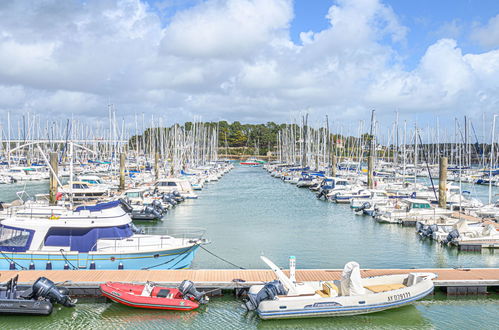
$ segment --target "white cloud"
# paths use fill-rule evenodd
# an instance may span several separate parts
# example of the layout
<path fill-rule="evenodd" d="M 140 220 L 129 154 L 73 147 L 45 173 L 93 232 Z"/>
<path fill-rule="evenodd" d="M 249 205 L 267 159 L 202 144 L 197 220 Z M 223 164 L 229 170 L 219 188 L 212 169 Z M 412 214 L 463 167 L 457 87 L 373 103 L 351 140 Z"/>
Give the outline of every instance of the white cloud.
<path fill-rule="evenodd" d="M 471 36 L 474 40 L 478 41 L 482 46 L 489 48 L 499 47 L 499 14 L 491 18 L 485 26 L 477 25 L 473 30 Z"/>
<path fill-rule="evenodd" d="M 166 30 L 162 43 L 162 49 L 165 53 L 179 56 L 204 57 L 237 58 L 243 56 L 249 56 L 258 52 L 258 48 L 264 46 L 273 38 L 282 37 L 287 28 L 292 17 L 292 11 L 291 0 L 228 0 L 226 1 L 209 1 L 180 13 L 173 18 L 171 23 Z"/>
<path fill-rule="evenodd" d="M 330 26 L 322 31 L 303 31 L 300 35 L 302 44 L 293 44 L 289 35 L 294 14 L 291 0 L 207 0 L 170 14 L 167 26 L 155 10 L 139 0 L 41 1 L 0 2 L 0 111 L 19 109 L 67 116 L 72 113 L 81 117 L 107 116 L 107 102 L 112 102 L 122 114 L 132 117 L 136 113 L 154 114 L 175 121 L 189 120 L 194 115 L 201 115 L 205 120 L 276 121 L 289 120 L 289 115 L 308 109 L 318 116 L 328 114 L 334 120 L 361 118 L 372 108 L 377 108 L 379 114 L 391 114 L 397 108 L 408 114 L 441 112 L 455 115 L 483 111 L 496 111 L 499 104 L 499 50 L 465 55 L 454 39 L 438 39 L 426 51 L 415 70 L 404 71 L 397 45 L 406 43 L 407 28 L 402 25 L 393 9 L 378 0 L 337 0 L 324 15 L 330 22 Z M 497 17 L 474 32 L 490 29 L 491 33 Z"/>

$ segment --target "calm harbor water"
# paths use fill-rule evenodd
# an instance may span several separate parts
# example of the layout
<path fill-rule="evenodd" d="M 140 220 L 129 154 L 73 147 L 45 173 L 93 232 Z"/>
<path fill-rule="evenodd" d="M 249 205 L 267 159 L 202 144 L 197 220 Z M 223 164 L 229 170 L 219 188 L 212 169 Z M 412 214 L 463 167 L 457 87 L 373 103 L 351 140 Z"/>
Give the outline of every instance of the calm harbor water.
<path fill-rule="evenodd" d="M 287 267 L 289 255 L 296 255 L 298 268 L 342 268 L 345 263 L 352 260 L 359 262 L 362 268 L 463 267 L 499 267 L 499 255 L 490 251 L 479 253 L 465 253 L 427 241 L 421 241 L 411 228 L 376 223 L 370 218 L 353 214 L 348 205 L 338 205 L 318 200 L 306 189 L 300 189 L 273 178 L 260 168 L 237 167 L 219 182 L 208 186 L 201 192 L 198 200 L 185 202 L 167 215 L 162 223 L 147 226 L 172 228 L 199 227 L 207 229 L 206 235 L 212 242 L 206 249 L 244 268 L 266 268 L 259 258 L 263 253 L 280 266 Z M 241 302 L 230 296 L 215 298 L 207 305 L 196 311 L 187 313 L 139 310 L 115 304 L 84 300 L 74 309 L 59 309 L 48 317 L 0 317 L 0 329 L 30 328 L 59 329 L 89 328 L 94 329 L 155 329 L 176 328 L 219 329 L 286 328 L 333 328 L 378 329 L 397 328 L 417 329 L 446 328 L 464 328 L 495 329 L 498 322 L 499 299 L 497 292 L 484 297 L 450 298 L 438 293 L 411 306 L 379 313 L 345 318 L 274 321 L 261 321 L 253 314 L 247 314 L 241 306 Z M 192 268 L 234 268 L 200 249 Z M 22 189 L 23 185 L 1 186 L 0 200 L 10 201 L 15 198 L 15 192 Z M 36 183 L 25 188 L 32 194 L 46 191 L 47 183 Z M 481 198 L 487 195 L 486 187 L 467 186 L 472 193 Z"/>

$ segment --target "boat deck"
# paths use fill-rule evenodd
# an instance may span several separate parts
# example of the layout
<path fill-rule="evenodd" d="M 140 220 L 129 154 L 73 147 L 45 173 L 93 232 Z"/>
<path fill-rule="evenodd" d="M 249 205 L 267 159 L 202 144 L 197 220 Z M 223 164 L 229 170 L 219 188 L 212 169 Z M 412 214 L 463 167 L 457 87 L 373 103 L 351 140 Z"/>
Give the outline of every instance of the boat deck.
<path fill-rule="evenodd" d="M 65 286 L 79 288 L 96 288 L 102 283 L 109 281 L 132 282 L 142 282 L 151 281 L 163 284 L 177 284 L 186 279 L 191 280 L 201 287 L 222 287 L 228 289 L 241 288 L 275 279 L 275 274 L 271 270 L 253 269 L 249 270 L 212 269 L 208 270 L 58 270 L 0 271 L 0 282 L 5 282 L 19 273 L 19 283 L 26 284 L 32 284 L 39 276 L 44 276 L 55 282 L 65 282 Z M 434 280 L 436 286 L 448 287 L 457 286 L 463 286 L 470 287 L 475 286 L 488 287 L 495 286 L 499 287 L 499 268 L 473 268 L 467 269 L 365 269 L 361 271 L 362 277 L 395 274 L 400 274 L 412 272 L 432 272 L 437 274 L 438 278 Z M 298 281 L 328 281 L 340 279 L 342 270 L 328 270 L 302 269 L 296 271 L 296 277 Z M 283 271 L 288 274 L 287 270 Z"/>

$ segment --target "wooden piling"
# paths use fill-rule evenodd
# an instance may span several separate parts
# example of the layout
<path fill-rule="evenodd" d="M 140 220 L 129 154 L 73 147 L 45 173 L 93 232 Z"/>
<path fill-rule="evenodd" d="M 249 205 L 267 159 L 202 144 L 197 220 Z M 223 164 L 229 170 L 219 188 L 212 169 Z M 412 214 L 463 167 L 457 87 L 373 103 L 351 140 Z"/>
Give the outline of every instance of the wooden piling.
<path fill-rule="evenodd" d="M 159 178 L 159 160 L 160 156 L 158 152 L 156 152 L 155 155 L 154 164 L 155 180 L 158 180 Z"/>
<path fill-rule="evenodd" d="M 120 158 L 119 181 L 119 189 L 120 191 L 124 191 L 125 189 L 125 166 L 126 154 L 125 152 L 121 152 L 120 154 Z"/>
<path fill-rule="evenodd" d="M 336 155 L 333 154 L 331 158 L 331 174 L 334 178 L 336 176 L 337 168 L 337 159 Z"/>
<path fill-rule="evenodd" d="M 49 192 L 49 201 L 50 205 L 55 205 L 57 202 L 56 198 L 58 190 L 57 173 L 58 175 L 58 155 L 56 152 L 52 152 L 51 154 L 50 152 L 50 167 L 51 165 L 53 171 L 50 171 Z"/>
<path fill-rule="evenodd" d="M 446 208 L 446 186 L 447 176 L 448 158 L 446 157 L 441 157 L 440 159 L 439 176 L 439 207 L 444 208 Z"/>
<path fill-rule="evenodd" d="M 374 182 L 373 178 L 374 170 L 374 155 L 373 157 L 372 155 L 368 157 L 368 187 L 369 189 L 373 189 L 374 187 Z"/>

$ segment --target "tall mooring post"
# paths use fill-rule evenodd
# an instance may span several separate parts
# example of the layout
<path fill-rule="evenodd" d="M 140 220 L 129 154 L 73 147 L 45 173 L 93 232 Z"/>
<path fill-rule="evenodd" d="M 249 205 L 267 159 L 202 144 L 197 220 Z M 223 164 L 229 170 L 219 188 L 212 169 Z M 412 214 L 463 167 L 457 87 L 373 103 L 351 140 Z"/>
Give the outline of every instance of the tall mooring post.
<path fill-rule="evenodd" d="M 441 157 L 440 159 L 439 176 L 439 207 L 444 208 L 446 208 L 446 186 L 447 176 L 448 158 L 446 157 Z"/>
<path fill-rule="evenodd" d="M 370 155 L 368 158 L 368 187 L 369 189 L 373 189 L 374 187 L 374 182 L 373 178 L 374 170 L 374 156 Z"/>
<path fill-rule="evenodd" d="M 50 167 L 51 167 L 53 171 L 50 171 L 49 192 L 49 201 L 50 205 L 54 205 L 57 203 L 58 181 L 57 183 L 58 165 L 58 155 L 56 152 L 52 152 L 51 154 L 50 152 Z"/>
<path fill-rule="evenodd" d="M 333 154 L 331 158 L 331 175 L 334 177 L 336 177 L 337 167 L 337 159 L 336 155 Z"/>
<path fill-rule="evenodd" d="M 126 154 L 125 152 L 121 152 L 120 155 L 120 159 L 119 178 L 119 189 L 120 191 L 124 191 L 125 189 L 125 168 Z"/>
<path fill-rule="evenodd" d="M 159 162 L 160 156 L 158 152 L 155 153 L 154 164 L 155 180 L 158 180 L 159 178 Z"/>

